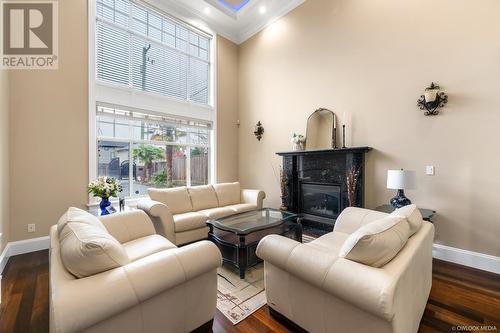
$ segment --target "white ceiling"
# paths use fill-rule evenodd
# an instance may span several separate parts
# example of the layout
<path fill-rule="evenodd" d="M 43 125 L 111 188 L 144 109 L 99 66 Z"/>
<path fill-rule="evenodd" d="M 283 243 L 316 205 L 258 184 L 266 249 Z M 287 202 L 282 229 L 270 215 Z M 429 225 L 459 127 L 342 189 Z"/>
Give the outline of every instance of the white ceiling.
<path fill-rule="evenodd" d="M 207 28 L 238 44 L 242 43 L 260 31 L 304 2 L 306 0 L 149 0 L 149 2 L 164 10 L 170 11 L 192 24 L 201 28 Z"/>

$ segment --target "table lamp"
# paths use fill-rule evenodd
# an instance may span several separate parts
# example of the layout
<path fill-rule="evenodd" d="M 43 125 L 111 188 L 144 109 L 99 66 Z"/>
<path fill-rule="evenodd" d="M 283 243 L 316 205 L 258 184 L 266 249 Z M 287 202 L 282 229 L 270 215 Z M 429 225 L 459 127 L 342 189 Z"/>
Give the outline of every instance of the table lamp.
<path fill-rule="evenodd" d="M 388 170 L 387 179 L 387 189 L 396 189 L 397 193 L 395 197 L 390 200 L 390 203 L 393 208 L 397 209 L 411 204 L 411 200 L 406 197 L 404 193 L 405 189 L 416 189 L 416 171 L 402 170 Z"/>

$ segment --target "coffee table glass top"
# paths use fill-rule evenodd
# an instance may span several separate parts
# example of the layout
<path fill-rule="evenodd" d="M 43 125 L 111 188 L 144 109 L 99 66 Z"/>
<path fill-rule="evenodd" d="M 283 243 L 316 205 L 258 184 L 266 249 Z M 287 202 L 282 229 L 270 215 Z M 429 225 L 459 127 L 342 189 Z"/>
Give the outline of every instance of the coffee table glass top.
<path fill-rule="evenodd" d="M 285 212 L 275 209 L 265 208 L 263 209 L 242 213 L 219 219 L 207 221 L 207 223 L 219 229 L 232 232 L 239 234 L 248 234 L 252 232 L 265 229 L 276 226 L 288 221 L 295 222 L 298 216 L 298 215 L 289 212 Z"/>

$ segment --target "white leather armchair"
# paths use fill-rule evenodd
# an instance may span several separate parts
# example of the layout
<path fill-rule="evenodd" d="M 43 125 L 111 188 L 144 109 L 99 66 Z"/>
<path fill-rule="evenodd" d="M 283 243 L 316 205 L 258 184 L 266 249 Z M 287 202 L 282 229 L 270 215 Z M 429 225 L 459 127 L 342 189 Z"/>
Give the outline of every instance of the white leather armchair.
<path fill-rule="evenodd" d="M 387 215 L 383 213 L 356 208 L 349 208 L 338 218 L 333 232 L 325 235 L 308 244 L 302 244 L 290 239 L 275 235 L 266 236 L 258 246 L 257 255 L 265 261 L 265 278 L 267 299 L 270 308 L 310 332 L 393 332 L 404 333 L 417 332 L 430 290 L 432 277 L 432 250 L 434 227 L 430 222 L 424 222 L 418 232 L 413 235 L 395 258 L 381 268 L 376 268 L 343 258 L 339 257 L 340 249 L 349 235 L 362 226 Z"/>
<path fill-rule="evenodd" d="M 217 269 L 221 264 L 221 255 L 216 246 L 207 241 L 198 242 L 182 248 L 178 248 L 162 236 L 157 235 L 151 221 L 145 213 L 139 210 L 125 213 L 118 213 L 100 218 L 107 230 L 124 248 L 130 260 L 128 264 L 90 276 L 77 278 L 66 269 L 63 263 L 57 226 L 51 227 L 50 264 L 50 332 L 55 333 L 86 332 L 118 332 L 122 333 L 153 332 L 189 332 L 212 320 L 216 309 L 217 277 Z"/>

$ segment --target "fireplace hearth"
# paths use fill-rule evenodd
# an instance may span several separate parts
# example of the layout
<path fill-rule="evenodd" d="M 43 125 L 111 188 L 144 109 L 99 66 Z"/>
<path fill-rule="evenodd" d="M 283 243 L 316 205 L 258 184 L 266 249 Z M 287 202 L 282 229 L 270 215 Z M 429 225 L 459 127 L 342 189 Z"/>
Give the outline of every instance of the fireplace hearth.
<path fill-rule="evenodd" d="M 283 198 L 283 204 L 289 211 L 302 215 L 304 226 L 321 229 L 327 232 L 333 229 L 336 219 L 345 208 L 349 206 L 347 191 L 347 173 L 351 170 L 360 170 L 359 178 L 355 192 L 353 206 L 364 207 L 364 188 L 365 154 L 372 149 L 368 147 L 360 147 L 358 148 L 334 149 L 286 152 L 276 153 L 283 157 L 283 173 L 286 179 L 285 194 Z"/>

